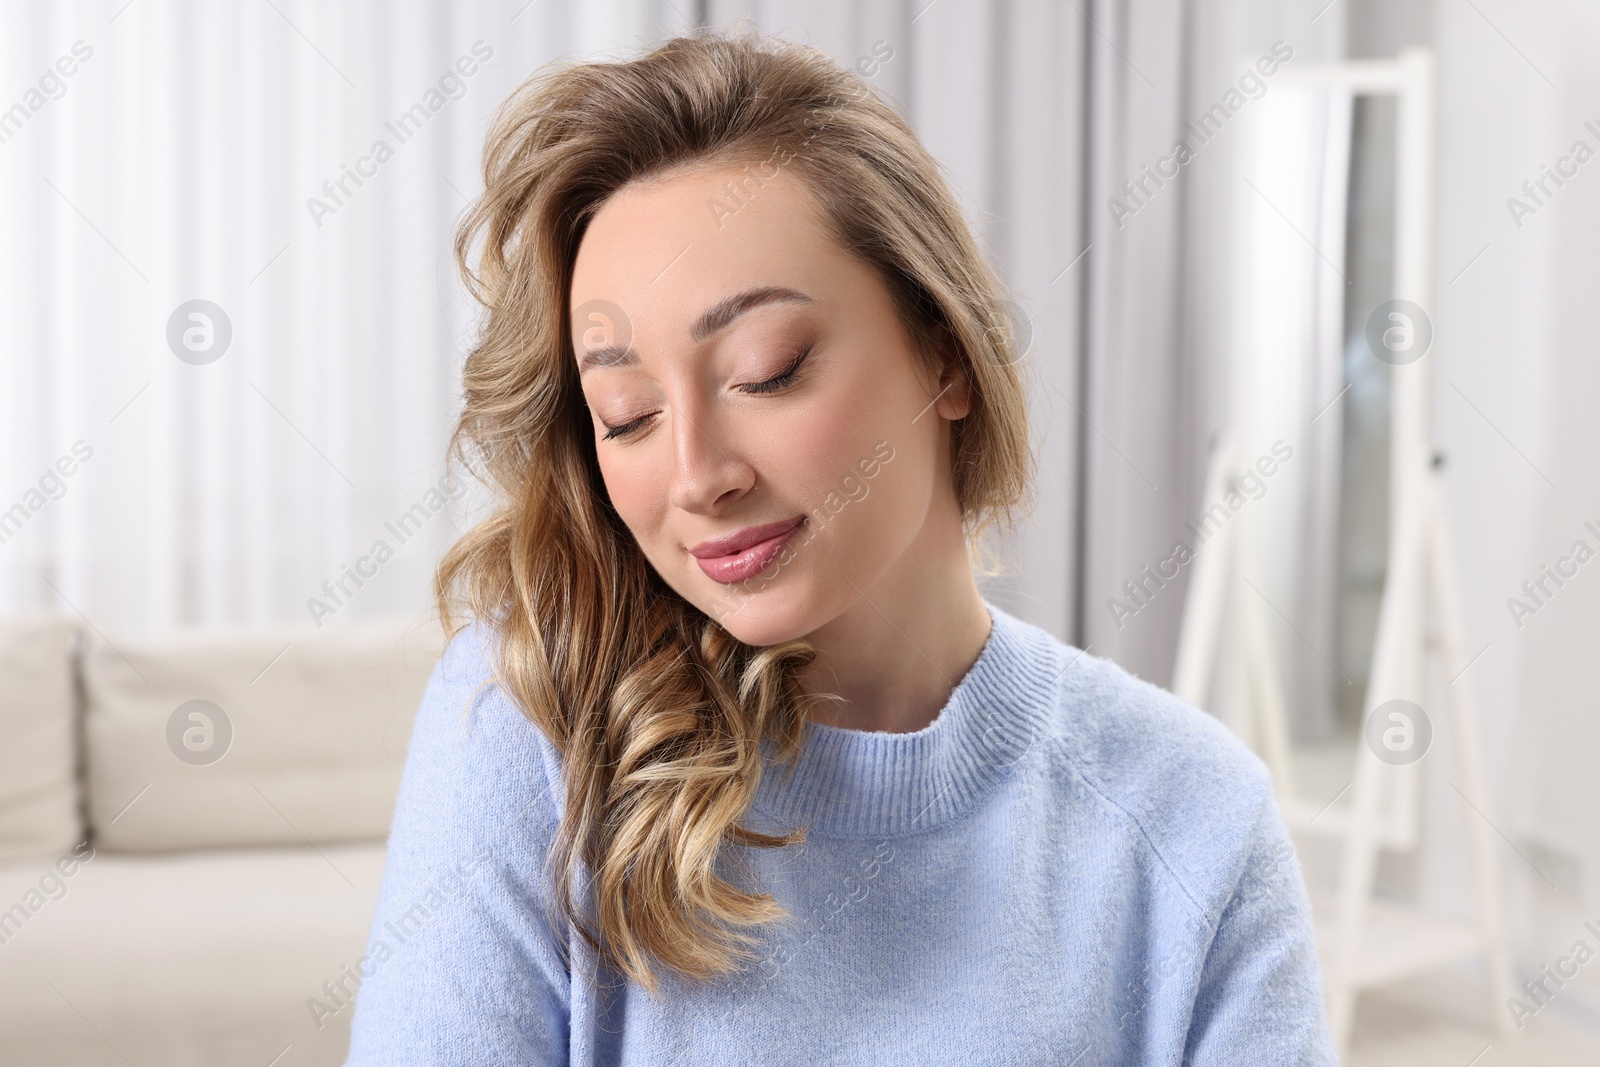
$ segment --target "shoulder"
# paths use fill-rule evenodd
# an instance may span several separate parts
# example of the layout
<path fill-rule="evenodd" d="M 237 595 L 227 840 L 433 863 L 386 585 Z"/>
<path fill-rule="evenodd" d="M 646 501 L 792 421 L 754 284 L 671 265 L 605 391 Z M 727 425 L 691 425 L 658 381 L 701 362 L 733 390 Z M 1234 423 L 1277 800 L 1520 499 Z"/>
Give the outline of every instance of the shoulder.
<path fill-rule="evenodd" d="M 1275 802 L 1270 772 L 1264 762 L 1217 718 L 1110 661 L 1066 645 L 1040 629 L 1055 663 L 1048 731 L 1056 771 L 1081 783 L 1099 803 L 1142 835 L 1196 906 L 1209 913 L 1229 894 L 1243 872 L 1263 818 Z"/>
<path fill-rule="evenodd" d="M 565 1047 L 570 979 L 564 960 L 563 926 L 543 875 L 558 811 L 548 783 L 542 735 L 495 681 L 493 633 L 475 624 L 454 635 L 432 674 L 417 711 L 387 846 L 386 858 L 351 1028 L 349 1064 L 532 1062 L 548 1049 Z M 501 1026 L 478 1025 L 490 1007 Z"/>
<path fill-rule="evenodd" d="M 534 800 L 558 802 L 556 750 L 544 733 L 520 708 L 498 676 L 499 633 L 487 623 L 474 621 L 456 632 L 434 669 L 416 715 L 407 761 L 406 778 L 451 790 L 457 803 L 467 799 L 485 804 L 484 813 L 521 807 Z"/>

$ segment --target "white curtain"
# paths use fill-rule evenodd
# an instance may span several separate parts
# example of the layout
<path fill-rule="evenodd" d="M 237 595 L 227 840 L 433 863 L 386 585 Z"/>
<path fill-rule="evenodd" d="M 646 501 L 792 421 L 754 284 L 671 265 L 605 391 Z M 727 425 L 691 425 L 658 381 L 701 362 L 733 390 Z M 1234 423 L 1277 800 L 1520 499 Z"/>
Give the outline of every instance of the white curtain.
<path fill-rule="evenodd" d="M 198 0 L 121 0 L 115 3 L 5 5 L 0 14 L 0 170 L 0 323 L 0 615 L 35 607 L 80 614 L 98 628 L 123 629 L 423 611 L 433 562 L 460 522 L 466 495 L 440 491 L 443 446 L 456 406 L 459 364 L 470 324 L 448 248 L 450 224 L 479 187 L 476 162 L 489 112 L 532 69 L 558 56 L 634 45 L 677 18 L 669 5 L 629 2 L 316 3 L 276 0 L 224 5 Z M 194 343 L 210 328 L 214 347 L 179 358 L 167 337 L 174 312 Z M 199 299 L 222 310 L 191 321 L 186 305 Z"/>
<path fill-rule="evenodd" d="M 645 0 L 611 2 L 318 5 L 277 1 L 224 7 L 191 0 L 138 0 L 128 7 L 6 9 L 0 29 L 0 61 L 24 86 L 76 48 L 87 55 L 0 146 L 0 188 L 11 207 L 0 254 L 0 298 L 10 334 L 0 356 L 0 507 L 13 511 L 0 536 L 0 612 L 51 606 L 113 629 L 341 617 L 424 608 L 431 565 L 462 524 L 462 503 L 436 492 L 469 321 L 448 251 L 449 224 L 478 188 L 476 161 L 489 111 L 530 70 L 563 54 L 625 51 L 699 22 L 725 26 L 741 20 L 826 49 L 894 97 L 942 162 L 998 266 L 1013 285 L 1032 343 L 1041 497 L 1010 576 L 993 585 L 995 596 L 1064 635 L 1070 627 L 1075 496 L 1073 395 L 1077 357 L 1083 47 L 1091 29 L 1076 11 L 1050 3 L 698 4 Z M 208 328 L 187 305 L 199 299 L 214 331 L 231 326 L 228 348 L 211 363 L 175 355 L 166 333 Z M 425 120 L 400 121 L 446 79 Z"/>
<path fill-rule="evenodd" d="M 1339 19 L 1308 7 L 1265 0 L 1102 0 L 1082 8 L 1096 30 L 1088 39 L 1090 169 L 1084 193 L 1093 249 L 1085 258 L 1085 335 L 1078 364 L 1082 379 L 1077 426 L 1083 456 L 1078 640 L 1159 685 L 1170 682 L 1190 565 L 1161 587 L 1142 575 L 1171 557 L 1176 542 L 1195 540 L 1187 528 L 1213 501 L 1202 500 L 1211 442 L 1235 417 L 1227 369 L 1237 341 L 1239 282 L 1233 271 L 1245 222 L 1239 211 L 1251 193 L 1241 178 L 1242 118 L 1280 92 L 1257 64 L 1263 55 L 1278 58 L 1280 68 L 1336 57 L 1342 45 Z M 1174 148 L 1181 142 L 1191 150 L 1186 162 Z M 1136 601 L 1127 591 L 1130 581 L 1142 594 Z"/>
<path fill-rule="evenodd" d="M 43 6 L 0 13 L 0 64 L 14 73 L 3 108 L 76 46 L 92 50 L 0 144 L 0 191 L 9 207 L 0 249 L 0 308 L 9 332 L 0 362 L 0 509 L 23 510 L 13 530 L 0 517 L 0 613 L 44 605 L 114 628 L 303 619 L 425 609 L 432 564 L 471 511 L 437 485 L 470 321 L 449 257 L 449 226 L 478 186 L 475 166 L 489 112 L 531 70 L 561 55 L 624 52 L 697 24 L 749 24 L 821 47 L 857 69 L 898 104 L 945 169 L 1026 323 L 1039 485 L 1033 516 L 1007 551 L 1012 572 L 985 585 L 997 603 L 1160 682 L 1171 672 L 1182 581 L 1122 627 L 1104 609 L 1127 578 L 1164 556 L 1198 505 L 1207 443 L 1225 408 L 1215 370 L 1226 339 L 1226 261 L 1233 185 L 1226 130 L 1148 204 L 1118 226 L 1108 204 L 1279 38 L 1303 61 L 1336 51 L 1337 22 L 1272 0 L 989 0 L 767 0 L 596 0 L 314 5 L 277 0 L 227 7 L 190 0 L 136 0 L 126 7 Z M 168 326 L 204 330 L 183 305 L 198 299 L 220 306 L 233 330 L 228 350 L 212 363 L 185 362 L 167 342 Z"/>

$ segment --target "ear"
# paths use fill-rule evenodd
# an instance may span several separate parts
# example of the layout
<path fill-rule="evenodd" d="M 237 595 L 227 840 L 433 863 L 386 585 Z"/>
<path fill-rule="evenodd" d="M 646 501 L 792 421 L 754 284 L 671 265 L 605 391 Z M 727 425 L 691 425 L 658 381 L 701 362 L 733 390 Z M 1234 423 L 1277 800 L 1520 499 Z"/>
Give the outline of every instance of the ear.
<path fill-rule="evenodd" d="M 966 362 L 961 355 L 958 341 L 952 336 L 946 335 L 941 345 L 942 371 L 939 379 L 935 409 L 945 420 L 956 421 L 970 414 L 972 385 Z"/>

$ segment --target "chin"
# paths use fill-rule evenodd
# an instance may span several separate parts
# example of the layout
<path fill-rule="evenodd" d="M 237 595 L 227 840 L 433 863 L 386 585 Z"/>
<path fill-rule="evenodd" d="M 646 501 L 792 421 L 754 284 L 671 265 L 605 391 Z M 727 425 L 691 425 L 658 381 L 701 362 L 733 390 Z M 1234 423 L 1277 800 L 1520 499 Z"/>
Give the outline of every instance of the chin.
<path fill-rule="evenodd" d="M 782 588 L 785 584 L 781 579 L 759 592 L 724 592 L 695 597 L 692 601 L 740 642 L 753 646 L 767 647 L 808 635 L 821 625 L 809 608 L 810 598 L 795 588 Z"/>

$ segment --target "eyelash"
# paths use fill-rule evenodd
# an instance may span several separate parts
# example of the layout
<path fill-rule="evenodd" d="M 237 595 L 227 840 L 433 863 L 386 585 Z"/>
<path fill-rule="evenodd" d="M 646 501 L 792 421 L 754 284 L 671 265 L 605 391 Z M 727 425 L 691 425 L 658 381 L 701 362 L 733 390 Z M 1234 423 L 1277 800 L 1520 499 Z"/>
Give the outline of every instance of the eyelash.
<path fill-rule="evenodd" d="M 754 394 L 761 394 L 775 391 L 789 385 L 797 376 L 799 367 L 809 354 L 812 346 L 808 346 L 797 354 L 785 370 L 775 377 L 763 382 L 755 383 L 742 387 L 748 392 Z"/>
<path fill-rule="evenodd" d="M 812 350 L 812 346 L 808 346 L 800 351 L 787 367 L 778 375 L 768 380 L 740 387 L 749 394 L 758 395 L 774 392 L 787 386 L 797 378 L 800 367 Z M 652 416 L 646 415 L 617 427 L 607 426 L 607 433 L 603 435 L 602 440 L 619 439 L 630 435 Z"/>

